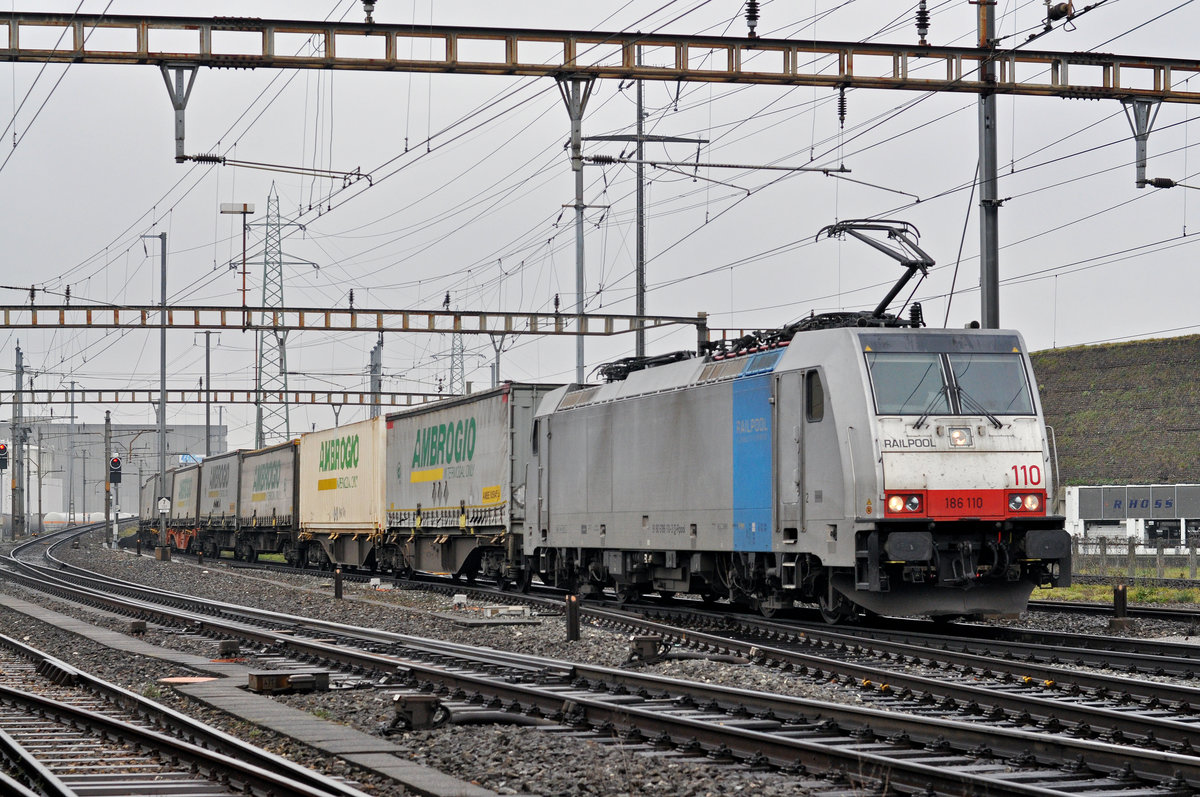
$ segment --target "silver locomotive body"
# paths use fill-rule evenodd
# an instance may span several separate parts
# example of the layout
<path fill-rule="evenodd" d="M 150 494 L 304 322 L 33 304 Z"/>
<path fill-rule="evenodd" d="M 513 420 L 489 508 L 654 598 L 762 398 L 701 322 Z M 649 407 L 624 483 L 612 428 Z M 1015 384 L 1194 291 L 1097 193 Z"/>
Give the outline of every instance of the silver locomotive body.
<path fill-rule="evenodd" d="M 712 599 L 725 597 L 769 612 L 797 601 L 817 603 L 831 620 L 863 611 L 908 615 L 1008 615 L 1023 609 L 1034 586 L 1070 583 L 1069 542 L 1061 519 L 1046 513 L 1052 491 L 1050 451 L 1027 356 L 1019 334 L 1004 331 L 842 328 L 808 331 L 775 348 L 727 358 L 696 358 L 644 370 L 607 385 L 558 389 L 541 404 L 535 422 L 530 508 L 538 513 L 524 535 L 525 554 L 544 581 L 587 591 L 612 586 L 625 598 L 648 592 L 695 592 Z"/>

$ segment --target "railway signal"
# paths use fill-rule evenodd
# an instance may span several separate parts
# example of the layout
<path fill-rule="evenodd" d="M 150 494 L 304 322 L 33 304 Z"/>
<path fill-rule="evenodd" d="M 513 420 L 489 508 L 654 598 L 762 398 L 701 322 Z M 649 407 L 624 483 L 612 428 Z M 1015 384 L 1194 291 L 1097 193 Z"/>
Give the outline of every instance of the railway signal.
<path fill-rule="evenodd" d="M 108 481 L 112 484 L 120 484 L 122 479 L 122 461 L 118 456 L 112 456 L 109 461 L 109 477 Z"/>
<path fill-rule="evenodd" d="M 0 443 L 0 471 L 8 469 L 9 457 L 9 451 L 7 443 Z"/>

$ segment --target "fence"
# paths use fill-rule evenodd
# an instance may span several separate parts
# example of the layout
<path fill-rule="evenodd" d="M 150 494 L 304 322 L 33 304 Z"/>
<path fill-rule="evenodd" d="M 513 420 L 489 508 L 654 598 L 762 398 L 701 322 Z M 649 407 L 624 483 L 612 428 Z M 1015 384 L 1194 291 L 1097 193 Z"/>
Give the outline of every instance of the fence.
<path fill-rule="evenodd" d="M 1153 546 L 1148 546 L 1133 538 L 1109 538 L 1103 537 L 1073 538 L 1072 570 L 1074 574 L 1111 578 L 1115 581 L 1127 581 L 1131 583 L 1137 578 L 1178 579 L 1197 579 L 1200 536 L 1190 534 L 1185 545 L 1168 546 L 1161 539 Z"/>

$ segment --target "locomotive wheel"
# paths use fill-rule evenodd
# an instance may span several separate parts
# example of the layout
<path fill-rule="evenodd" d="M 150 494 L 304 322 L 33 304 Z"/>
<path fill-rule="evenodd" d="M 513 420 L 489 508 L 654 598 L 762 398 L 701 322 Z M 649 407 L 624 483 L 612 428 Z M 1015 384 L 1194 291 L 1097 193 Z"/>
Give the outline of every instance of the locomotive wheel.
<path fill-rule="evenodd" d="M 640 593 L 636 586 L 631 584 L 618 585 L 616 591 L 617 602 L 622 605 L 637 601 L 640 597 Z"/>
<path fill-rule="evenodd" d="M 841 624 L 852 616 L 852 611 L 846 601 L 839 595 L 834 598 L 833 606 L 829 602 L 827 590 L 823 590 L 818 603 L 818 609 L 822 618 L 827 624 L 834 625 Z"/>
<path fill-rule="evenodd" d="M 752 606 L 758 611 L 760 615 L 767 619 L 774 618 L 778 611 L 777 607 L 769 606 L 767 602 L 758 597 L 753 597 L 751 601 Z"/>

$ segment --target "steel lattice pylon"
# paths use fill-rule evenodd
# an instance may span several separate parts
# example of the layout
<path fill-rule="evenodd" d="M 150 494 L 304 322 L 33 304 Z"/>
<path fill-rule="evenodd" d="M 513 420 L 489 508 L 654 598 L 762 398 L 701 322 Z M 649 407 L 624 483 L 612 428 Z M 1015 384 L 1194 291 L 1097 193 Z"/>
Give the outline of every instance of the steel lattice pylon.
<path fill-rule="evenodd" d="M 451 343 L 449 390 L 450 395 L 463 395 L 465 391 L 465 350 L 463 334 L 457 332 L 452 334 Z"/>
<path fill-rule="evenodd" d="M 282 308 L 284 303 L 283 254 L 278 195 L 273 183 L 268 197 L 264 244 L 262 308 Z M 288 388 L 286 348 L 287 330 L 261 330 L 258 334 L 258 363 L 256 389 L 259 396 L 279 392 L 286 392 Z M 267 404 L 259 400 L 256 415 L 256 443 L 259 448 L 290 439 L 290 424 L 289 407 L 286 402 Z M 269 323 L 270 317 L 263 312 L 263 324 Z"/>

